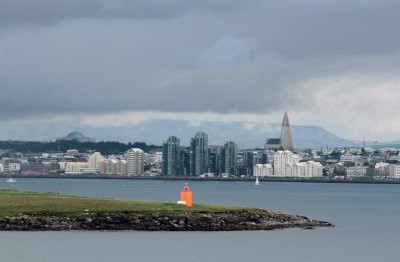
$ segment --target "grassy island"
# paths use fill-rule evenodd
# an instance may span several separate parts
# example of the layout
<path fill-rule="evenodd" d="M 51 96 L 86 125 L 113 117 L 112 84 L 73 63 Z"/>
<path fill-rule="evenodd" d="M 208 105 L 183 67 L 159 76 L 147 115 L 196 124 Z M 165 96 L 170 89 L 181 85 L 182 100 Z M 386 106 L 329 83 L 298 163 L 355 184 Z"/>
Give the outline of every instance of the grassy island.
<path fill-rule="evenodd" d="M 278 212 L 259 209 L 200 204 L 195 204 L 191 207 L 180 206 L 174 203 L 139 201 L 129 201 L 89 197 L 63 195 L 55 193 L 22 192 L 10 190 L 0 190 L 0 230 L 18 231 L 61 230 L 137 230 L 160 231 L 210 231 L 255 230 L 269 230 L 281 228 L 297 227 L 304 228 L 327 227 L 332 226 L 329 222 L 311 220 L 303 216 L 289 215 Z"/>

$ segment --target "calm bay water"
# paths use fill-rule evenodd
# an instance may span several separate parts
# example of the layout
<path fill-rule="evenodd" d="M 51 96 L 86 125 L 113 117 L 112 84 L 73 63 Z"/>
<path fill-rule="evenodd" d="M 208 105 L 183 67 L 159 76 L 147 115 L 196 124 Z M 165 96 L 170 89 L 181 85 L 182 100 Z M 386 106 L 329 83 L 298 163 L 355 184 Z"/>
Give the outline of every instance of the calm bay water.
<path fill-rule="evenodd" d="M 335 261 L 400 261 L 400 185 L 338 184 L 294 183 L 263 182 L 258 188 L 252 182 L 190 182 L 189 186 L 193 192 L 195 202 L 248 206 L 278 210 L 302 215 L 335 223 L 335 228 L 308 230 L 294 229 L 277 231 L 225 232 L 62 232 L 0 232 L 0 262 L 19 261 L 58 261 L 62 262 L 81 261 L 89 262 L 128 261 L 265 261 Z M 184 185 L 183 181 L 96 180 L 75 179 L 19 179 L 15 186 L 18 190 L 41 191 L 57 191 L 65 194 L 99 196 L 123 199 L 135 199 L 165 201 L 176 201 Z M 4 179 L 0 179 L 0 188 L 8 187 Z"/>

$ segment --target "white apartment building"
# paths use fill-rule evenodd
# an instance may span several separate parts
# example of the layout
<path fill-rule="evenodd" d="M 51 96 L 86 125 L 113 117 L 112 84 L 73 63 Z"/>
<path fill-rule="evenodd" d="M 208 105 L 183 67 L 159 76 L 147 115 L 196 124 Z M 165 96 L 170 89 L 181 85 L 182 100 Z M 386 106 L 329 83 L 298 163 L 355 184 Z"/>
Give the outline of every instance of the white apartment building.
<path fill-rule="evenodd" d="M 317 177 L 322 177 L 323 173 L 323 167 L 319 162 L 309 161 L 307 162 L 296 163 L 293 167 L 293 171 L 292 176 L 295 177 L 302 177 L 306 178 Z"/>
<path fill-rule="evenodd" d="M 95 152 L 89 156 L 88 164 L 89 162 L 89 168 L 94 169 L 100 170 L 99 169 L 99 164 L 105 159 L 101 154 L 100 152 Z"/>
<path fill-rule="evenodd" d="M 394 165 L 394 168 L 393 177 L 397 179 L 400 179 L 400 165 Z"/>
<path fill-rule="evenodd" d="M 293 167 L 293 171 L 292 173 L 293 177 L 305 177 L 306 169 L 306 163 L 304 162 L 299 162 L 301 163 L 296 163 Z"/>
<path fill-rule="evenodd" d="M 1 162 L 0 165 L 0 173 L 4 173 L 4 166 Z"/>
<path fill-rule="evenodd" d="M 288 150 L 284 151 L 278 150 L 274 155 L 274 176 L 277 177 L 293 177 L 295 166 L 295 164 L 299 163 L 299 157 L 295 154 Z"/>
<path fill-rule="evenodd" d="M 21 168 L 21 164 L 19 163 L 14 163 L 10 162 L 10 164 L 9 162 L 7 166 L 6 164 L 4 168 L 6 170 L 4 171 L 15 172 L 19 172 Z"/>
<path fill-rule="evenodd" d="M 125 155 L 127 164 L 127 175 L 130 176 L 135 176 L 140 175 L 144 173 L 144 151 L 138 148 L 132 148 L 127 151 Z"/>
<path fill-rule="evenodd" d="M 305 174 L 304 172 L 305 177 L 322 177 L 323 175 L 323 167 L 321 163 L 312 161 L 308 161 L 305 168 Z"/>
<path fill-rule="evenodd" d="M 271 164 L 256 164 L 253 168 L 253 176 L 257 176 L 262 177 L 267 176 L 272 177 L 273 175 L 273 168 Z"/>
<path fill-rule="evenodd" d="M 357 166 L 353 167 L 349 167 L 346 169 L 346 173 L 347 177 L 357 177 L 366 176 L 367 172 L 367 167 L 363 166 Z"/>

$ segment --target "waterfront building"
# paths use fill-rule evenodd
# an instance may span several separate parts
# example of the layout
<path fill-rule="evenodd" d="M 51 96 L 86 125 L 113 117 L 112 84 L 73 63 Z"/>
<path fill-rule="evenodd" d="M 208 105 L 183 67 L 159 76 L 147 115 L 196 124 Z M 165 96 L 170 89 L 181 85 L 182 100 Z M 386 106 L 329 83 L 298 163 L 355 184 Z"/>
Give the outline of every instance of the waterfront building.
<path fill-rule="evenodd" d="M 294 172 L 294 164 L 299 163 L 299 159 L 297 155 L 288 150 L 284 151 L 280 150 L 274 154 L 274 176 L 279 177 L 292 177 Z"/>
<path fill-rule="evenodd" d="M 380 177 L 385 177 L 390 175 L 390 170 L 392 165 L 388 163 L 380 162 L 375 164 L 375 170 L 374 175 Z"/>
<path fill-rule="evenodd" d="M 310 177 L 308 178 L 315 177 L 322 177 L 323 175 L 323 166 L 321 163 L 312 161 L 309 161 L 305 164 L 304 177 Z"/>
<path fill-rule="evenodd" d="M 8 169 L 6 166 L 5 171 L 14 172 L 19 172 L 21 168 L 21 163 L 14 162 L 10 162 L 8 165 Z"/>
<path fill-rule="evenodd" d="M 254 176 L 265 177 L 263 176 L 272 177 L 273 175 L 273 168 L 271 164 L 256 164 L 253 169 L 253 174 Z"/>
<path fill-rule="evenodd" d="M 188 175 L 192 174 L 190 173 L 192 164 L 191 163 L 192 156 L 191 152 L 190 147 L 186 147 L 182 146 L 180 152 L 180 158 L 181 174 L 184 175 Z"/>
<path fill-rule="evenodd" d="M 99 173 L 103 175 L 113 175 L 114 171 L 114 168 L 113 163 L 117 160 L 111 159 L 104 159 L 99 165 Z"/>
<path fill-rule="evenodd" d="M 90 168 L 94 169 L 99 170 L 99 164 L 105 159 L 101 154 L 100 152 L 95 152 L 89 156 L 88 162 L 89 164 L 89 168 Z"/>
<path fill-rule="evenodd" d="M 237 161 L 237 147 L 236 143 L 235 143 L 231 141 L 225 143 L 221 153 L 221 158 L 222 172 L 227 174 L 231 176 L 236 175 Z"/>
<path fill-rule="evenodd" d="M 197 132 L 194 138 L 191 138 L 190 147 L 191 162 L 190 169 L 190 175 L 194 176 L 198 176 L 204 173 L 208 172 L 209 163 L 208 150 L 208 136 L 206 133 L 202 132 Z"/>
<path fill-rule="evenodd" d="M 245 151 L 243 152 L 242 163 L 242 174 L 248 176 L 253 176 L 254 174 L 254 167 L 256 164 L 260 164 L 260 162 L 258 162 L 257 151 Z"/>
<path fill-rule="evenodd" d="M 293 169 L 292 176 L 295 177 L 305 177 L 306 175 L 306 163 L 304 162 L 298 162 L 300 163 L 296 163 L 293 165 Z"/>
<path fill-rule="evenodd" d="M 58 163 L 41 162 L 25 162 L 21 163 L 21 168 L 20 173 L 23 174 L 27 174 L 31 175 L 36 174 L 47 174 L 52 170 L 59 170 L 59 167 Z"/>
<path fill-rule="evenodd" d="M 169 136 L 171 137 L 168 137 L 167 142 L 163 143 L 162 150 L 162 174 L 165 175 L 180 175 L 181 165 L 180 156 L 181 158 L 181 152 L 180 141 L 177 137 L 173 136 Z"/>
<path fill-rule="evenodd" d="M 348 167 L 346 170 L 346 176 L 350 178 L 351 177 L 359 177 L 366 176 L 367 174 L 368 167 L 364 166 L 355 166 L 353 167 Z"/>
<path fill-rule="evenodd" d="M 126 175 L 127 171 L 127 164 L 126 160 L 112 159 L 104 159 L 99 165 L 99 170 L 100 174 L 104 175 L 108 175 L 121 176 Z"/>
<path fill-rule="evenodd" d="M 85 170 L 89 169 L 89 163 L 87 162 L 67 162 L 65 166 L 65 173 L 68 174 L 79 174 L 83 172 L 83 170 Z"/>
<path fill-rule="evenodd" d="M 209 159 L 209 172 L 213 173 L 213 174 L 218 176 L 219 175 L 222 173 L 222 166 L 221 161 L 222 157 L 221 156 L 222 148 L 219 146 L 209 146 L 209 153 L 208 151 Z"/>
<path fill-rule="evenodd" d="M 398 164 L 391 164 L 389 167 L 389 177 L 392 178 L 400 179 L 400 165 Z"/>
<path fill-rule="evenodd" d="M 125 155 L 126 160 L 127 164 L 127 175 L 130 176 L 135 176 L 142 175 L 144 172 L 144 151 L 138 148 L 132 148 L 127 151 Z"/>

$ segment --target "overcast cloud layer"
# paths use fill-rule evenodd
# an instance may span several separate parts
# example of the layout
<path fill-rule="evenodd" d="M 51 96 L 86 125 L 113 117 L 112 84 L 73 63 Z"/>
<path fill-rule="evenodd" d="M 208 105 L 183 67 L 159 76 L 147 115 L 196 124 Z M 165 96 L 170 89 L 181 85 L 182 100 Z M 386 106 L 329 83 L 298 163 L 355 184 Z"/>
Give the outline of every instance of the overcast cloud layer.
<path fill-rule="evenodd" d="M 148 119 L 232 120 L 280 122 L 284 110 L 288 110 L 292 123 L 319 125 L 345 138 L 360 139 L 365 136 L 375 140 L 395 140 L 400 138 L 400 4 L 398 0 L 347 0 L 321 1 L 307 0 L 297 1 L 187 0 L 34 0 L 0 0 L 0 138 L 51 139 L 66 134 L 54 134 L 49 126 L 57 126 L 57 130 L 66 129 L 81 129 L 87 126 L 133 126 Z M 12 134 L 26 134 L 20 130 L 27 126 L 34 130 L 31 137 L 19 137 Z"/>

